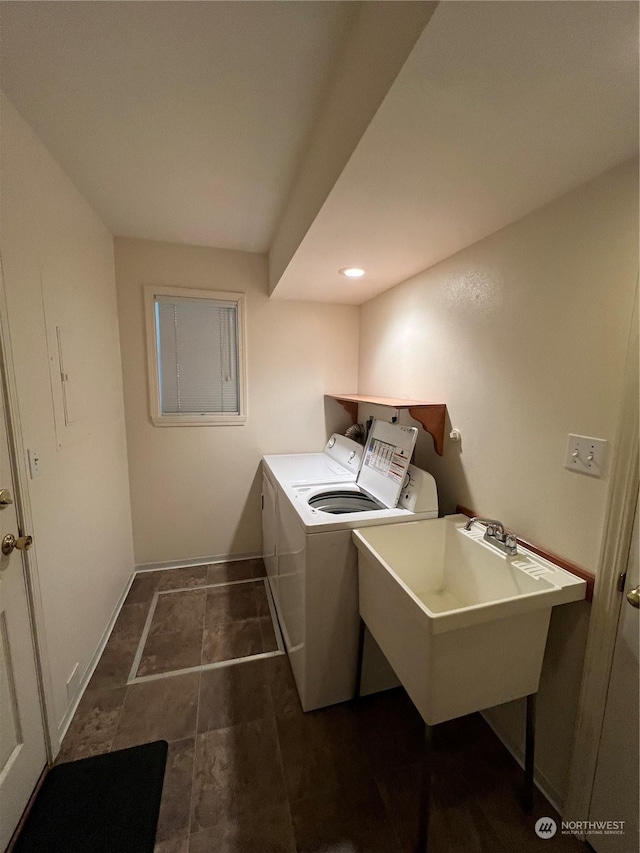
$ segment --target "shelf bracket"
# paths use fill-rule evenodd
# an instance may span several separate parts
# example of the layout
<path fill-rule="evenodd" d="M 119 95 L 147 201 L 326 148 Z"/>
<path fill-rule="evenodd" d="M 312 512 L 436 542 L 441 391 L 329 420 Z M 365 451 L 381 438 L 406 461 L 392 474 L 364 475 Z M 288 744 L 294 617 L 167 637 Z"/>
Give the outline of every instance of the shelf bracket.
<path fill-rule="evenodd" d="M 347 412 L 351 419 L 353 424 L 357 424 L 358 407 L 358 403 L 356 402 L 335 397 L 335 398 L 343 407 Z"/>
<path fill-rule="evenodd" d="M 431 407 L 409 407 L 408 410 L 410 416 L 422 424 L 423 428 L 432 436 L 436 453 L 441 456 L 443 455 L 444 433 L 446 410 L 446 406 L 433 406 Z"/>

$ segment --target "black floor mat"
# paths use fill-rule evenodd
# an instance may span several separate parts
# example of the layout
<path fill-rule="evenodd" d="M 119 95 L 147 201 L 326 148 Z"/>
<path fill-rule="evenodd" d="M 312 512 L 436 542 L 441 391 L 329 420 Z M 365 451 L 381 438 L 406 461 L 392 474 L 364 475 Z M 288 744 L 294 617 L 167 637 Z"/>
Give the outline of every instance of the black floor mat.
<path fill-rule="evenodd" d="M 14 848 L 14 853 L 125 853 L 153 853 L 168 747 L 166 740 L 151 743 L 55 766 L 46 776 Z"/>

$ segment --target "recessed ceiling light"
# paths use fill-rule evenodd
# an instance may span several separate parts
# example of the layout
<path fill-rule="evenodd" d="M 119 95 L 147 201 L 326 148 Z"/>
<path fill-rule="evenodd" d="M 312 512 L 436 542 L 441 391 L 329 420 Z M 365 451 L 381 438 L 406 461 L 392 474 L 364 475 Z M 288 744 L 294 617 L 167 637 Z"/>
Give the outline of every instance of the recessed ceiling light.
<path fill-rule="evenodd" d="M 349 278 L 359 278 L 365 275 L 365 270 L 361 268 L 357 267 L 346 267 L 339 270 L 340 274 L 341 274 Z"/>

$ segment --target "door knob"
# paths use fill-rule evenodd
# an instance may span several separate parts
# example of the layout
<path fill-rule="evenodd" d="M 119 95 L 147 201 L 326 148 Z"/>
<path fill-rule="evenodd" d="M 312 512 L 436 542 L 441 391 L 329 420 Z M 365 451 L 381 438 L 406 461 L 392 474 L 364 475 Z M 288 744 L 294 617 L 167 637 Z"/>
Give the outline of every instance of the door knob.
<path fill-rule="evenodd" d="M 2 489 L 0 492 L 0 508 L 2 508 L 13 504 L 13 499 L 12 501 L 11 495 L 8 489 Z"/>
<path fill-rule="evenodd" d="M 636 608 L 640 608 L 640 586 L 638 586 L 626 593 L 626 597 L 629 604 Z"/>
<path fill-rule="evenodd" d="M 0 549 L 5 556 L 9 556 L 16 547 L 19 550 L 26 551 L 31 548 L 33 541 L 32 537 L 30 535 L 17 537 L 10 533 L 4 536 L 1 543 Z"/>

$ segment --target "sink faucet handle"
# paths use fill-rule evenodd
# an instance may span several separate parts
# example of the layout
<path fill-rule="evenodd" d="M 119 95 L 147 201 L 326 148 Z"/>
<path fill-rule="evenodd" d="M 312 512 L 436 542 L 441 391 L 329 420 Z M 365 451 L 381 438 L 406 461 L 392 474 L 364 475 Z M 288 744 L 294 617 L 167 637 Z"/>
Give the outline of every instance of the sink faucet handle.
<path fill-rule="evenodd" d="M 504 526 L 501 522 L 497 520 L 474 516 L 469 519 L 465 526 L 465 530 L 470 530 L 473 523 L 478 522 L 482 523 L 487 527 L 487 531 L 492 535 L 498 533 L 504 537 Z"/>
<path fill-rule="evenodd" d="M 487 519 L 475 516 L 469 519 L 464 528 L 467 532 L 470 530 L 474 522 L 479 522 L 485 525 L 484 541 L 496 546 L 502 551 L 513 557 L 517 554 L 517 539 L 515 534 L 506 532 L 504 526 L 500 521 L 493 519 Z"/>

